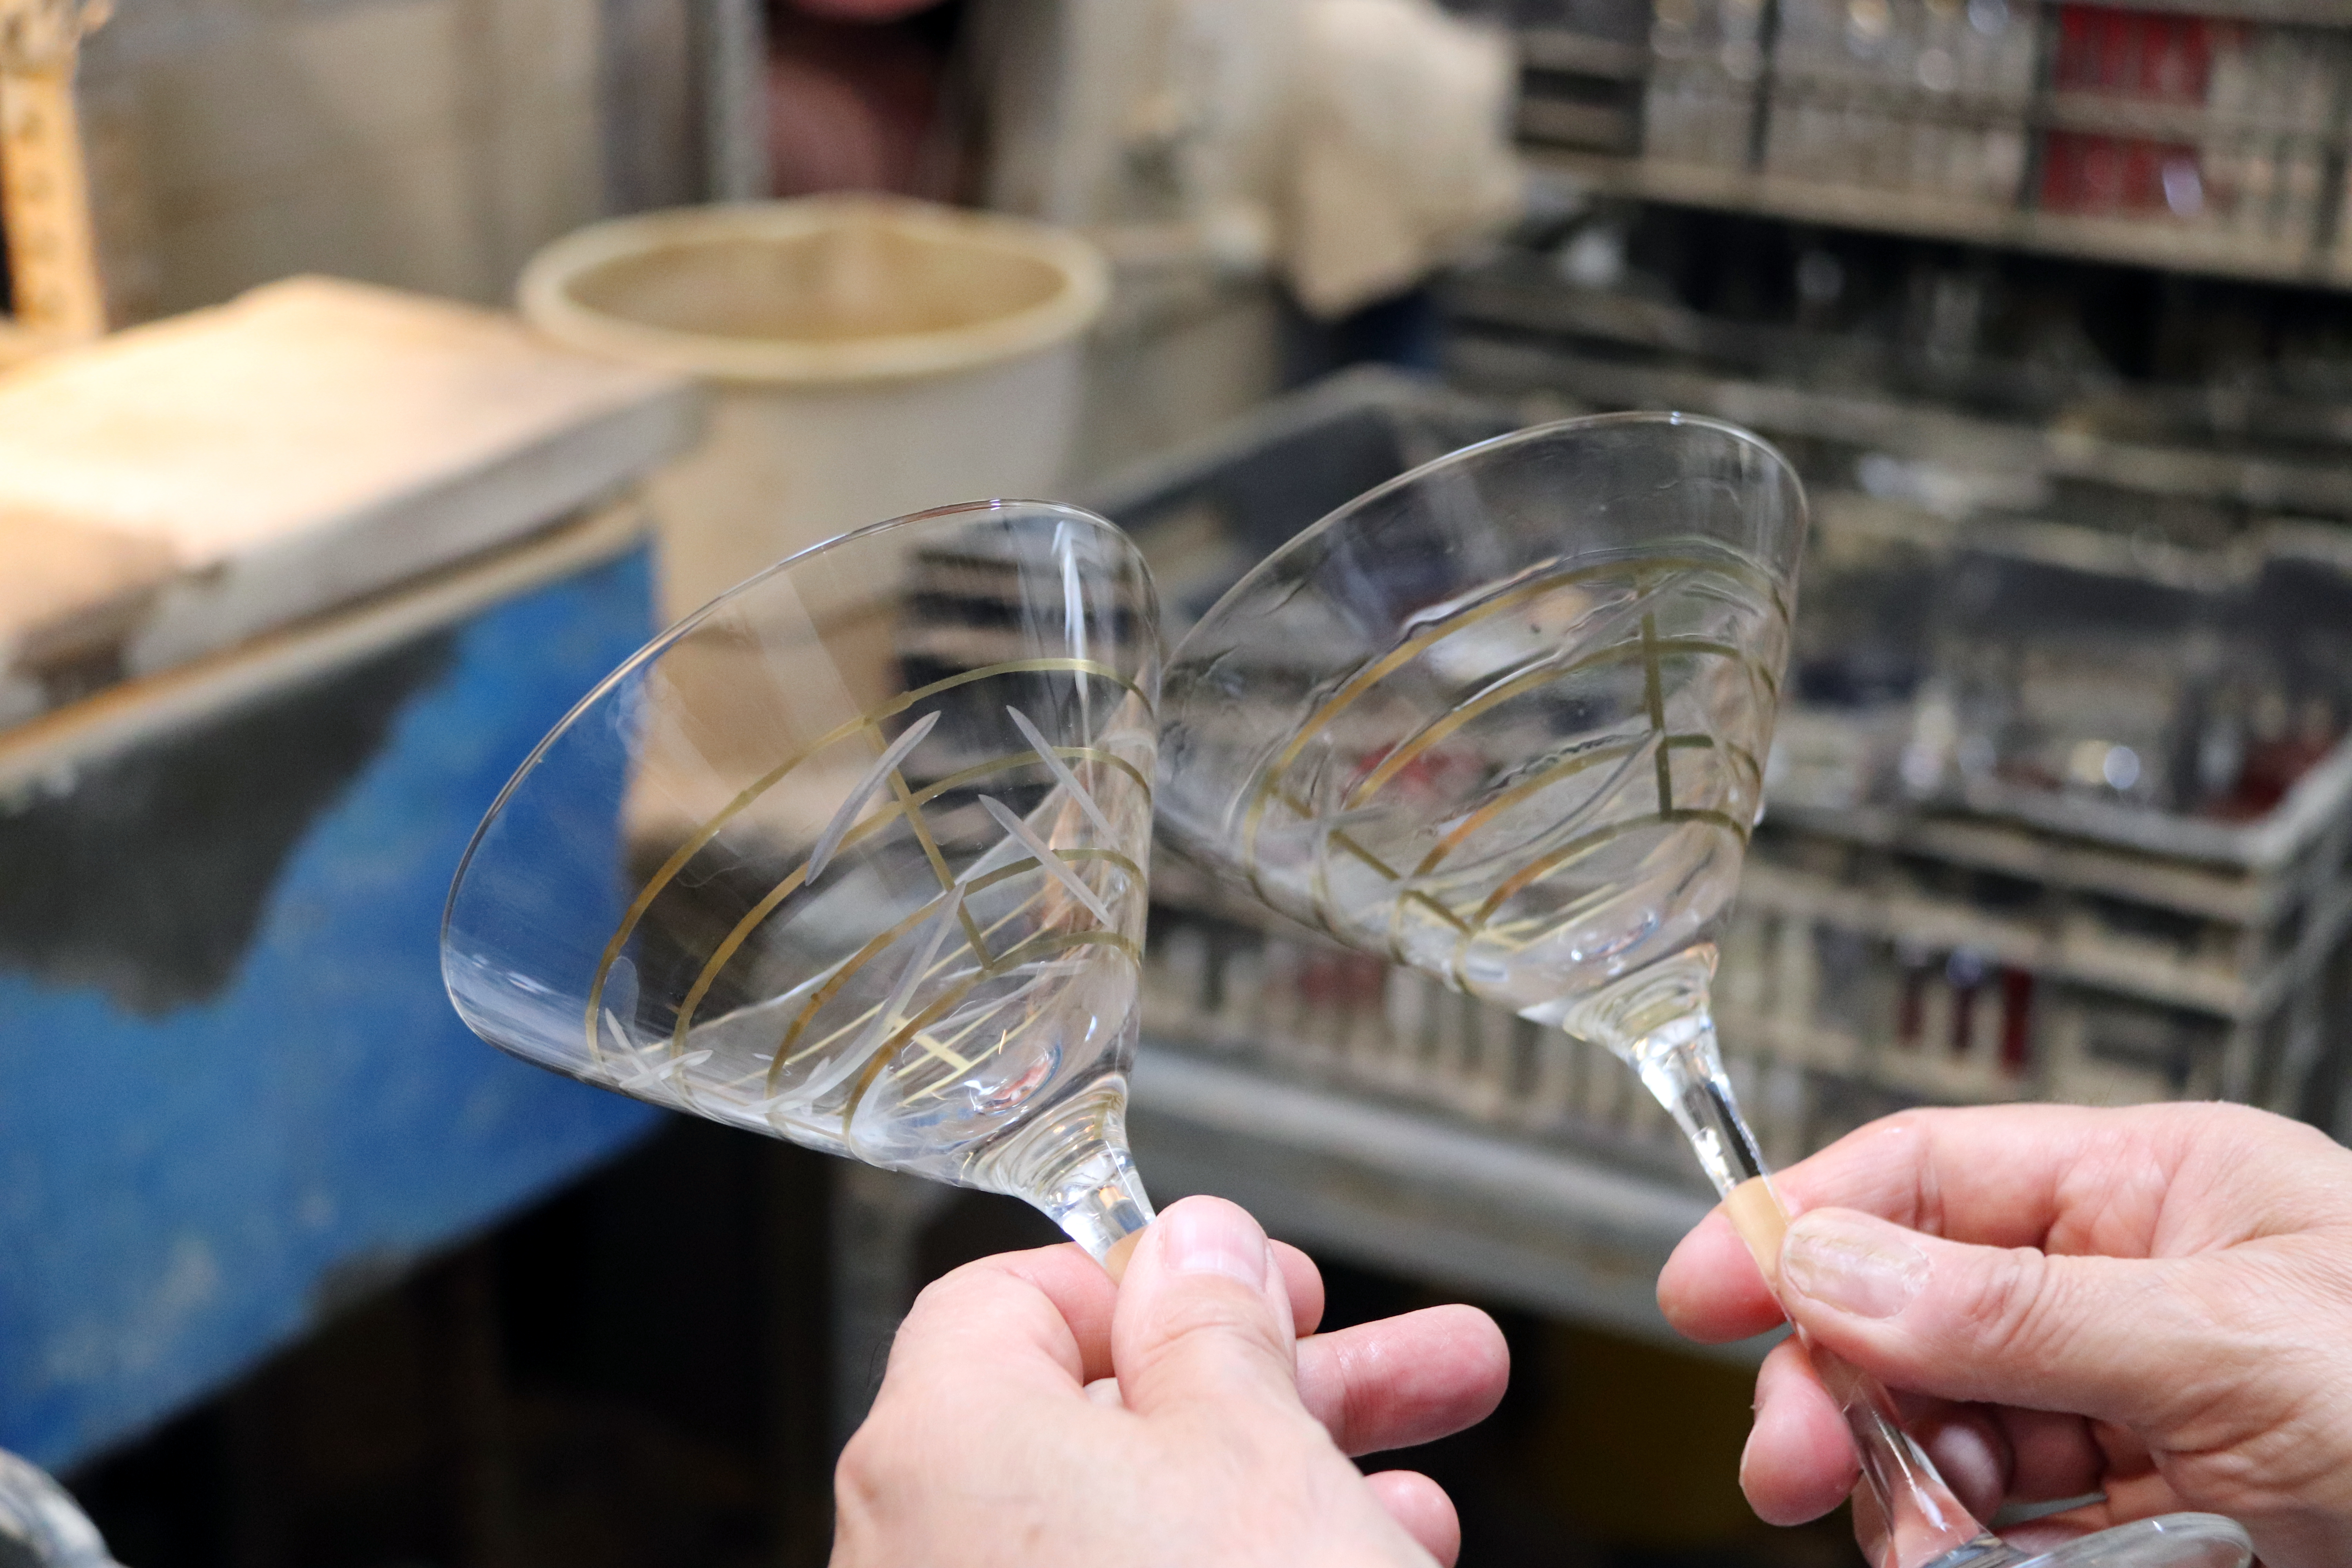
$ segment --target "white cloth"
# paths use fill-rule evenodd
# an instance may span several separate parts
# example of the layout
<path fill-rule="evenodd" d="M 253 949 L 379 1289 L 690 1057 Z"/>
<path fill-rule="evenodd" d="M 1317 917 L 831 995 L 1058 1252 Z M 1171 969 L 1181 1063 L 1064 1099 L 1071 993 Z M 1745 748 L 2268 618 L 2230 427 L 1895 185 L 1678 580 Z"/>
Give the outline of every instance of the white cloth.
<path fill-rule="evenodd" d="M 1406 288 L 1507 226 L 1520 211 L 1523 182 L 1510 137 L 1517 79 L 1515 52 L 1501 31 L 1454 18 L 1430 0 L 1306 0 L 1300 28 L 1296 106 L 1282 243 L 1283 262 L 1294 292 L 1310 312 L 1333 318 Z"/>

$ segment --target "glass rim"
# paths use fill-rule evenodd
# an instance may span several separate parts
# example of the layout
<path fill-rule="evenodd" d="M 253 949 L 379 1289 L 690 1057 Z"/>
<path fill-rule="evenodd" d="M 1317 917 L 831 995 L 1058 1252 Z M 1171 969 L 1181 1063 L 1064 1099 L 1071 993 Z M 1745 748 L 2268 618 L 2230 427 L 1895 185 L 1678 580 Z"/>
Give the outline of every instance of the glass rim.
<path fill-rule="evenodd" d="M 1777 447 L 1751 430 L 1722 418 L 1672 410 L 1631 410 L 1577 416 L 1521 427 L 1444 453 L 1362 492 L 1328 511 L 1264 556 L 1230 586 L 1197 619 L 1166 658 L 1171 670 L 1183 662 L 1192 639 L 1215 623 L 1231 604 L 1295 551 L 1331 531 L 1372 502 L 1448 468 L 1467 465 L 1502 449 L 1571 431 L 1616 425 L 1652 425 L 1704 428 L 1727 437 L 1769 458 L 1796 488 L 1800 507 L 1810 510 L 1795 467 Z"/>
<path fill-rule="evenodd" d="M 500 788 L 470 835 L 453 874 L 436 936 L 445 961 L 458 896 L 487 834 L 526 779 L 557 742 L 627 678 L 658 659 L 727 605 L 793 569 L 843 548 L 887 533 L 1005 511 L 1034 510 L 1066 515 L 1116 539 L 1140 565 L 1144 558 L 1131 536 L 1109 519 L 1070 502 L 1008 497 L 955 502 L 869 523 L 827 538 L 784 557 L 736 584 L 658 632 L 601 678 L 542 735 Z"/>

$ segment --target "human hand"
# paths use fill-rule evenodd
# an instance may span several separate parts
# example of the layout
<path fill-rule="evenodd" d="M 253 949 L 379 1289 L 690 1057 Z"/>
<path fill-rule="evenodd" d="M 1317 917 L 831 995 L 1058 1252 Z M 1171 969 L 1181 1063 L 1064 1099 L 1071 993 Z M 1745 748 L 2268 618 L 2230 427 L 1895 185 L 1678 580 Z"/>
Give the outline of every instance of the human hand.
<path fill-rule="evenodd" d="M 1820 1342 L 1896 1390 L 1944 1400 L 1909 1423 L 1965 1504 L 1986 1519 L 2003 1499 L 2031 1503 L 2104 1491 L 2105 1500 L 2005 1532 L 2017 1544 L 2043 1546 L 2114 1523 L 2183 1508 L 2229 1514 L 2246 1526 L 2268 1568 L 2334 1568 L 2352 1559 L 2352 1153 L 2313 1128 L 2240 1106 L 2177 1103 L 2120 1110 L 2021 1105 L 1909 1112 L 1864 1127 L 1775 1179 L 1795 1214 L 1779 1261 L 1790 1313 Z M 1743 1489 L 1761 1517 L 1795 1523 L 1833 1509 L 1858 1479 L 1848 1427 L 1798 1345 L 1776 1346 L 1759 1376 L 1756 1417 L 1740 1470 Z M 1669 1320 L 1689 1337 L 1712 1343 L 1765 1331 L 1782 1313 L 1719 1207 L 1683 1241 L 1661 1275 L 1658 1298 Z"/>
<path fill-rule="evenodd" d="M 1143 1235 L 1118 1287 L 1075 1246 L 989 1258 L 928 1287 L 900 1329 L 874 1410 L 845 1448 L 836 1476 L 835 1567 L 1101 1568 L 1105 1563 L 1230 1568 L 1454 1563 L 1460 1534 L 1452 1504 L 1433 1480 L 1408 1470 L 1362 1476 L 1346 1456 L 1423 1443 L 1481 1420 L 1499 1401 L 1507 1375 L 1507 1352 L 1493 1321 L 1468 1306 L 1439 1307 L 1327 1334 L 1312 1333 L 1322 1310 L 1322 1281 L 1305 1254 L 1268 1240 L 1247 1213 L 1218 1198 L 1191 1198 L 1171 1205 Z"/>

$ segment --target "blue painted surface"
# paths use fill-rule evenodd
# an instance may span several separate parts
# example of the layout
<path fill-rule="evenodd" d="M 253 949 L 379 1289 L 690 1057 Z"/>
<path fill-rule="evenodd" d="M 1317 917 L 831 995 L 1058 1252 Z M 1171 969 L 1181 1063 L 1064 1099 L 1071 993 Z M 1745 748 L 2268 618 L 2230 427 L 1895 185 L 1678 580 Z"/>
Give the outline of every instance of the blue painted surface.
<path fill-rule="evenodd" d="M 651 614 L 647 561 L 641 552 L 495 605 L 458 630 L 453 666 L 399 710 L 387 742 L 321 815 L 279 872 L 259 930 L 227 987 L 201 1003 L 147 1018 L 123 1011 L 105 994 L 0 973 L 0 1445 L 59 1468 L 139 1431 L 231 1378 L 313 1321 L 323 1281 L 365 1276 L 479 1228 L 637 1139 L 663 1113 L 526 1066 L 476 1040 L 449 1009 L 437 971 L 437 924 L 448 880 L 473 826 L 530 746 L 594 680 L 644 640 Z M 578 918 L 608 926 L 618 912 L 618 872 L 584 878 Z"/>

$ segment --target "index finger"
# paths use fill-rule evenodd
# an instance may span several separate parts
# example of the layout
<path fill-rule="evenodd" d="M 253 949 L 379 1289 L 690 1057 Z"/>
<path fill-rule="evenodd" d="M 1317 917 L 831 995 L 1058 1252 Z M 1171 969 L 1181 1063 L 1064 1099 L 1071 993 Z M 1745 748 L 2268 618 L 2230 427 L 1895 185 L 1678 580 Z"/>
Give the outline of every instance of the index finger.
<path fill-rule="evenodd" d="M 2170 1177 L 2192 1145 L 2234 1109 L 2179 1104 L 2114 1109 L 2036 1104 L 1911 1110 L 1866 1125 L 1775 1177 L 1792 1214 L 1824 1205 L 1863 1210 L 1919 1231 L 1982 1245 L 2144 1257 L 2155 1247 Z M 1706 1343 L 1765 1332 L 1783 1316 L 1719 1206 L 1684 1238 L 1662 1271 L 1657 1290 L 1661 1308 L 1678 1331 Z"/>

